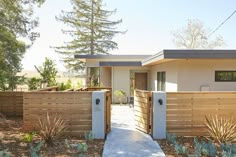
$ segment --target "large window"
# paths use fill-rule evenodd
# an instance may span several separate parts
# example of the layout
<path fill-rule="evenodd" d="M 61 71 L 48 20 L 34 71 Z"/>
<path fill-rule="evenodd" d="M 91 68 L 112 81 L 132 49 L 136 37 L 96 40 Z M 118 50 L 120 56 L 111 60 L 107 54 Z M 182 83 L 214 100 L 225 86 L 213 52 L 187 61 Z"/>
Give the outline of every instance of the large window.
<path fill-rule="evenodd" d="M 215 81 L 218 82 L 236 82 L 236 71 L 215 71 Z"/>
<path fill-rule="evenodd" d="M 87 68 L 87 86 L 90 87 L 99 87 L 100 85 L 100 68 L 98 67 L 91 67 Z"/>
<path fill-rule="evenodd" d="M 157 91 L 165 91 L 165 87 L 166 77 L 166 72 L 157 72 Z"/>

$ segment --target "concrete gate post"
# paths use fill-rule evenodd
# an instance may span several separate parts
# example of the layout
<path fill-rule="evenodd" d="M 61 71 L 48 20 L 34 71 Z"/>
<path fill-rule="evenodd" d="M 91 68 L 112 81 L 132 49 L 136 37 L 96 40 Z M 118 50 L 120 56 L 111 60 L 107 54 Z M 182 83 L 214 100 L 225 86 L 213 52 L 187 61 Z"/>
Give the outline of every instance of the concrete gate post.
<path fill-rule="evenodd" d="M 165 139 L 166 137 L 166 94 L 165 92 L 155 91 L 153 93 L 153 138 L 156 139 Z"/>
<path fill-rule="evenodd" d="M 104 139 L 105 137 L 105 129 L 104 131 L 105 126 L 104 121 L 105 123 L 105 115 L 104 117 L 105 111 L 105 92 L 103 91 L 94 91 L 92 94 L 92 132 L 94 136 L 95 139 Z"/>

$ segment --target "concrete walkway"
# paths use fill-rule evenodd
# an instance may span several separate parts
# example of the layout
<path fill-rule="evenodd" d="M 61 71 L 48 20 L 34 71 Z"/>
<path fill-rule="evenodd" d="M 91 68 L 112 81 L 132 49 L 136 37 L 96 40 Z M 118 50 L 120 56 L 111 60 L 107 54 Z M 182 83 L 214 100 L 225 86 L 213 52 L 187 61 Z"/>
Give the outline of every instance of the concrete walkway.
<path fill-rule="evenodd" d="M 133 110 L 127 106 L 112 106 L 112 115 L 111 119 L 112 125 L 111 131 L 107 136 L 103 152 L 103 157 L 165 157 L 164 153 L 163 152 L 157 142 L 153 141 L 151 137 L 148 135 L 136 130 L 135 128 L 133 114 Z"/>

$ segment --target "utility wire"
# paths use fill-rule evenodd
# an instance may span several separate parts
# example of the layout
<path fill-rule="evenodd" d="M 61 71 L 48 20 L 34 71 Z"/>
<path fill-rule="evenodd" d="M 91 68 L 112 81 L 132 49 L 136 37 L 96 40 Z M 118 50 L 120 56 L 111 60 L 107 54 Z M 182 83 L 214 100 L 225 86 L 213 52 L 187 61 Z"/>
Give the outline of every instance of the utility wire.
<path fill-rule="evenodd" d="M 236 12 L 236 10 L 226 19 L 213 31 L 208 35 L 208 38 L 214 34 L 221 26 L 233 16 Z"/>

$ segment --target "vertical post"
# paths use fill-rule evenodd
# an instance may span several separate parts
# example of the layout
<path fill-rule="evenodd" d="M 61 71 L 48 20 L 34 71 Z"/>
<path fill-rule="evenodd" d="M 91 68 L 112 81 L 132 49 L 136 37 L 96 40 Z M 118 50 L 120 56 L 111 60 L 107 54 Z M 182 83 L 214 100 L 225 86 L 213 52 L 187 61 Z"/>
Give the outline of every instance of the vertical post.
<path fill-rule="evenodd" d="M 105 92 L 103 91 L 94 91 L 92 94 L 92 132 L 94 136 L 95 139 L 104 139 L 105 137 L 105 129 L 104 131 L 105 125 L 105 115 L 104 117 L 105 111 L 105 99 L 106 101 Z"/>
<path fill-rule="evenodd" d="M 154 91 L 156 92 L 153 92 L 153 138 L 156 139 L 165 139 L 166 137 L 166 94 L 167 93 L 158 91 L 159 92 Z"/>

